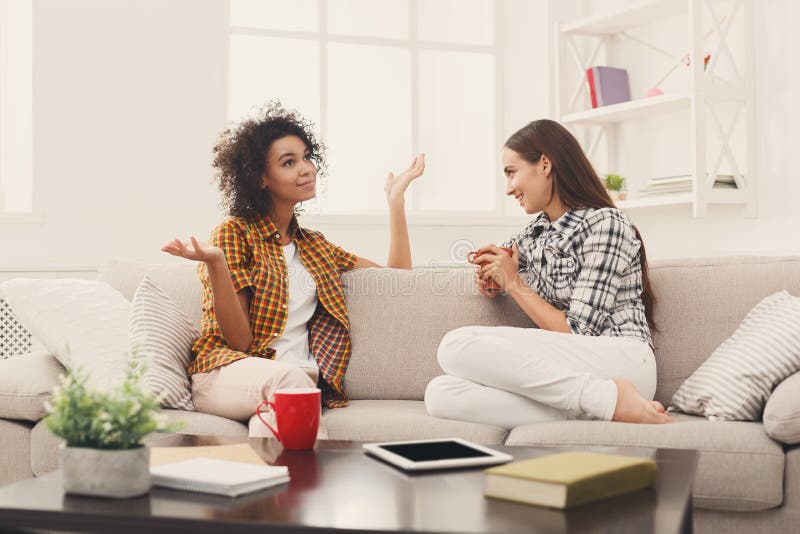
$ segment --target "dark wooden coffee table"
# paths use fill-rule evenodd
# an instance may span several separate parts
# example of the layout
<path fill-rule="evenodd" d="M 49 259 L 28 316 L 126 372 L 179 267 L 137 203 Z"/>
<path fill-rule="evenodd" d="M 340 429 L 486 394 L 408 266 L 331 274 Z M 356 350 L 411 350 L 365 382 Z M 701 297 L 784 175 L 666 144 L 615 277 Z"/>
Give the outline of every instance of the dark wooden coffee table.
<path fill-rule="evenodd" d="M 122 501 L 64 495 L 60 471 L 0 488 L 0 526 L 22 532 L 26 529 L 54 529 L 59 531 L 152 534 L 169 532 L 232 533 L 285 533 L 345 531 L 349 533 L 402 532 L 458 532 L 481 533 L 532 532 L 609 532 L 664 533 L 691 532 L 691 493 L 697 457 L 696 451 L 664 449 L 594 449 L 601 451 L 653 457 L 658 462 L 659 476 L 653 489 L 592 503 L 565 512 L 486 498 L 482 494 L 483 474 L 481 469 L 463 470 L 409 475 L 362 453 L 360 443 L 337 441 L 319 442 L 315 451 L 283 452 L 274 440 L 251 439 L 251 446 L 269 462 L 289 466 L 291 483 L 237 498 L 233 498 L 155 488 L 146 496 Z M 235 443 L 243 440 L 189 436 L 172 436 L 171 445 L 199 445 Z M 567 449 L 497 447 L 520 460 Z"/>

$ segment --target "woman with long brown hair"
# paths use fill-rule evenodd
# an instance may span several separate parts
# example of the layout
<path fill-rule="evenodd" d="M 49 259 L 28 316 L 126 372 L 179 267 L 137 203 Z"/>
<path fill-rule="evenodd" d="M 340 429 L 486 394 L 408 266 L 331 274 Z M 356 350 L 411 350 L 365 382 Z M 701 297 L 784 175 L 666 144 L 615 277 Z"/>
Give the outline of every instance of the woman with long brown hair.
<path fill-rule="evenodd" d="M 489 299 L 502 293 L 512 298 L 539 328 L 486 327 L 474 326 L 460 328 L 445 335 L 439 347 L 438 360 L 445 374 L 430 382 L 424 399 L 430 415 L 512 428 L 524 424 L 571 418 L 611 420 L 640 423 L 667 423 L 672 420 L 661 404 L 653 400 L 656 387 L 656 365 L 652 348 L 653 308 L 655 300 L 648 278 L 646 254 L 639 230 L 615 206 L 576 139 L 562 125 L 550 120 L 537 120 L 511 135 L 502 150 L 507 195 L 515 197 L 526 213 L 536 215 L 525 229 L 502 244 L 482 246 L 474 259 L 478 291 Z M 499 247 L 512 247 L 512 256 Z"/>

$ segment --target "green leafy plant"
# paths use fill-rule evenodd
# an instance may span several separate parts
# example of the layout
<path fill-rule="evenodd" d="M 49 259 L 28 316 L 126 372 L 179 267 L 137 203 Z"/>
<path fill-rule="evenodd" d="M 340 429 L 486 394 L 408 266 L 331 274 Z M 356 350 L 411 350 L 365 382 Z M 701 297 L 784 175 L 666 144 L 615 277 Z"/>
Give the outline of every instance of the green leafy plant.
<path fill-rule="evenodd" d="M 140 386 L 145 367 L 138 358 L 132 358 L 125 379 L 114 388 L 107 391 L 97 391 L 87 385 L 88 375 L 82 368 L 68 368 L 60 386 L 55 389 L 52 399 L 45 406 L 49 414 L 45 420 L 46 426 L 56 435 L 66 440 L 67 446 L 72 447 L 124 450 L 143 446 L 145 436 L 156 431 L 173 432 L 183 427 L 182 423 L 168 424 L 161 412 L 160 400 Z"/>
<path fill-rule="evenodd" d="M 604 184 L 607 190 L 612 191 L 622 191 L 625 186 L 625 179 L 623 176 L 616 174 L 605 174 Z"/>

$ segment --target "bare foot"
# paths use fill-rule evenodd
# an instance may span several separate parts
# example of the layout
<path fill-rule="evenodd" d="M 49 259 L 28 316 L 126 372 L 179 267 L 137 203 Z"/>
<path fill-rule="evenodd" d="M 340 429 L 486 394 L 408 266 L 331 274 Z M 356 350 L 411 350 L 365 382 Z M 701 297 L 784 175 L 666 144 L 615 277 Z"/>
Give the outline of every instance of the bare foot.
<path fill-rule="evenodd" d="M 654 401 L 650 401 L 650 402 L 655 408 L 658 412 L 663 413 L 667 413 L 667 411 L 665 407 L 658 401 L 652 400 Z"/>
<path fill-rule="evenodd" d="M 648 401 L 639 394 L 634 384 L 629 381 L 621 379 L 613 379 L 617 386 L 618 394 L 616 407 L 612 421 L 652 424 L 660 424 L 673 422 L 671 418 L 666 412 L 662 404 L 656 401 Z"/>

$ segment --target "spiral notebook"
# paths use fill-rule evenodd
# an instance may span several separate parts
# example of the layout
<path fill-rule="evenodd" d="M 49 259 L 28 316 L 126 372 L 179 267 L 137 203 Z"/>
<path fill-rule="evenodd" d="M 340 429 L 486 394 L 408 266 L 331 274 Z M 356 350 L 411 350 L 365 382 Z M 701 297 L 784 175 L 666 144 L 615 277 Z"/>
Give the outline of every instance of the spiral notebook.
<path fill-rule="evenodd" d="M 201 457 L 178 462 L 150 467 L 153 485 L 179 490 L 208 493 L 231 496 L 237 496 L 289 482 L 289 475 L 287 466 L 277 466 L 259 465 L 212 458 Z"/>

